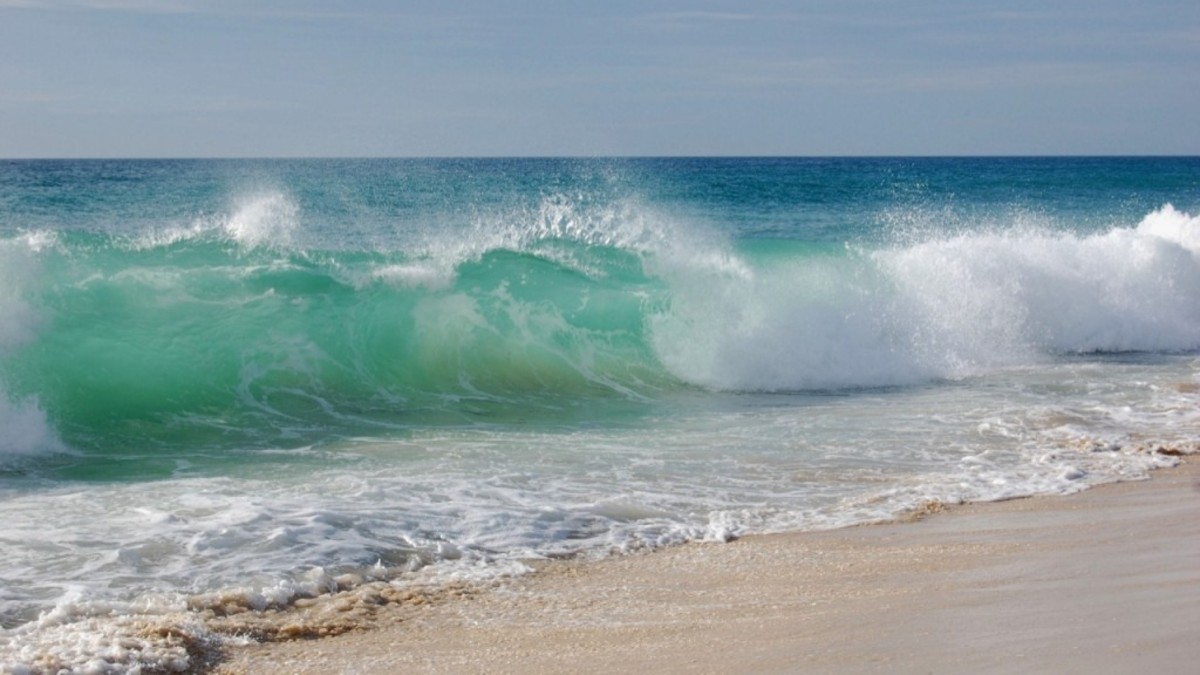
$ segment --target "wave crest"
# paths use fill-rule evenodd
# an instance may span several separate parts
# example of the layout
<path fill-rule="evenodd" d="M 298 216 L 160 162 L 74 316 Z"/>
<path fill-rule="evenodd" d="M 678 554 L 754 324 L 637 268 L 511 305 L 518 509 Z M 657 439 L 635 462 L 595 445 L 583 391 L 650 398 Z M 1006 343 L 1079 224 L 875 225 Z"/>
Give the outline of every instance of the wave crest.
<path fill-rule="evenodd" d="M 1138 226 L 1087 235 L 1022 228 L 931 237 L 922 242 L 840 255 L 809 255 L 770 265 L 750 259 L 753 276 L 730 278 L 711 268 L 706 280 L 672 284 L 671 312 L 651 317 L 654 346 L 666 368 L 682 380 L 713 389 L 756 390 L 792 390 L 909 384 L 936 378 L 955 378 L 1068 353 L 1195 350 L 1200 347 L 1200 220 L 1167 206 L 1148 215 Z"/>
<path fill-rule="evenodd" d="M 200 215 L 187 224 L 153 228 L 132 238 L 127 245 L 134 250 L 152 250 L 204 239 L 232 242 L 245 249 L 265 247 L 285 251 L 295 245 L 295 236 L 300 230 L 300 207 L 290 195 L 279 191 L 266 191 L 247 196 L 236 202 L 227 213 L 219 215 Z"/>
<path fill-rule="evenodd" d="M 552 197 L 526 221 L 512 214 L 470 236 L 454 231 L 409 252 L 235 249 L 203 241 L 162 250 L 87 245 L 42 269 L 27 245 L 0 247 L 10 283 L 0 289 L 0 372 L 13 395 L 4 397 L 4 418 L 21 431 L 20 447 L 50 447 L 54 443 L 42 405 L 72 429 L 110 440 L 141 432 L 269 442 L 337 429 L 477 420 L 490 415 L 556 414 L 567 408 L 638 403 L 680 386 L 743 391 L 780 391 L 904 385 L 1034 363 L 1063 353 L 1191 350 L 1200 347 L 1200 258 L 1196 255 L 1197 219 L 1165 205 L 1134 226 L 1088 235 L 1026 227 L 950 234 L 868 250 L 780 240 L 735 242 L 630 202 L 580 205 Z M 294 207 L 271 197 L 234 219 L 245 245 L 272 246 L 297 227 Z M 54 290 L 36 298 L 27 291 L 33 283 Z"/>

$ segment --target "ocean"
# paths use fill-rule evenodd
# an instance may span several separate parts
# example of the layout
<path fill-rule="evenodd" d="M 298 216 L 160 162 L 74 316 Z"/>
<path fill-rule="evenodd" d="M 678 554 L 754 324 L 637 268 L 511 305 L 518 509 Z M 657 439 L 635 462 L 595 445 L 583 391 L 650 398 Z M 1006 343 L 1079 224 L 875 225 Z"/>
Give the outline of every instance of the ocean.
<path fill-rule="evenodd" d="M 0 161 L 0 668 L 5 672 L 160 672 L 196 667 L 196 645 L 243 639 L 229 615 L 256 616 L 355 583 L 461 583 L 523 573 L 531 560 L 633 553 L 691 541 L 726 541 L 746 534 L 830 528 L 900 518 L 946 504 L 1078 491 L 1099 483 L 1142 478 L 1200 445 L 1200 158 L 751 158 Z"/>

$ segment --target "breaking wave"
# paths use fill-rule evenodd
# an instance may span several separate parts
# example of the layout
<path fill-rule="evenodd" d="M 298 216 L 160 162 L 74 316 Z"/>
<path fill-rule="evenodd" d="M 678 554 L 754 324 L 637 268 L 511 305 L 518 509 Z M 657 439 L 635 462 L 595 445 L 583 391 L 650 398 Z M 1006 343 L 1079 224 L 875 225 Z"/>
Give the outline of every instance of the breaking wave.
<path fill-rule="evenodd" d="M 211 439 L 240 443 L 306 439 L 370 428 L 487 422 L 541 414 L 552 417 L 602 404 L 651 401 L 664 391 L 686 388 L 744 391 L 787 391 L 900 385 L 969 375 L 1065 353 L 1194 350 L 1200 343 L 1200 220 L 1166 205 L 1134 225 L 1089 235 L 1023 227 L 943 234 L 891 246 L 830 248 L 782 241 L 735 242 L 630 202 L 582 206 L 560 196 L 544 199 L 539 208 L 477 221 L 467 230 L 425 235 L 395 249 L 309 248 L 297 245 L 300 213 L 288 196 L 272 193 L 246 202 L 229 216 L 135 238 L 68 234 L 6 240 L 0 382 L 6 387 L 4 448 L 45 446 L 39 430 L 47 418 L 82 444 Z"/>

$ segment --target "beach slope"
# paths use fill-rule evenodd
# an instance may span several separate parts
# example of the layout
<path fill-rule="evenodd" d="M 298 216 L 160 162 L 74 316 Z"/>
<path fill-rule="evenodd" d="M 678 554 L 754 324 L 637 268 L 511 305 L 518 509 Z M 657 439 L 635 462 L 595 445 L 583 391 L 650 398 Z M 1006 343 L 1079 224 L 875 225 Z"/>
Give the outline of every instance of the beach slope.
<path fill-rule="evenodd" d="M 406 612 L 404 621 L 381 619 L 376 628 L 325 639 L 245 646 L 230 654 L 217 670 L 222 673 L 539 672 L 1046 672 L 1188 672 L 1200 661 L 1200 462 L 1193 460 L 1177 468 L 1156 472 L 1152 480 L 1107 485 L 1068 497 L 1048 497 L 964 506 L 910 522 L 858 527 L 828 532 L 748 537 L 728 544 L 692 544 L 648 555 L 546 564 L 537 574 L 511 581 L 496 589 Z"/>

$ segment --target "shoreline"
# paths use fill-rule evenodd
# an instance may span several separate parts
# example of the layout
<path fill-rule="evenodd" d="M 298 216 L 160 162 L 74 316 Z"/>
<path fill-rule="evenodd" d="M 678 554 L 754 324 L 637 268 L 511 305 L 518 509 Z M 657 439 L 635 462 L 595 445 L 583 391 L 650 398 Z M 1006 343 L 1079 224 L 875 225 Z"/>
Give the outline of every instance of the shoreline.
<path fill-rule="evenodd" d="M 263 672 L 321 673 L 424 672 L 619 672 L 652 669 L 663 672 L 947 672 L 1181 672 L 1200 657 L 1194 631 L 1200 621 L 1200 459 L 1185 456 L 1178 467 L 1155 470 L 1148 480 L 1103 484 L 1076 494 L 961 505 L 912 521 L 858 526 L 838 530 L 749 536 L 726 544 L 693 543 L 648 554 L 538 564 L 538 572 L 442 601 L 388 604 L 373 614 L 372 628 L 316 639 L 254 644 L 229 649 L 211 671 L 223 675 Z"/>

